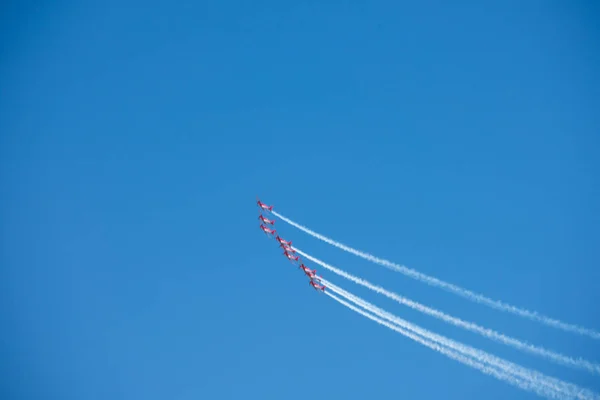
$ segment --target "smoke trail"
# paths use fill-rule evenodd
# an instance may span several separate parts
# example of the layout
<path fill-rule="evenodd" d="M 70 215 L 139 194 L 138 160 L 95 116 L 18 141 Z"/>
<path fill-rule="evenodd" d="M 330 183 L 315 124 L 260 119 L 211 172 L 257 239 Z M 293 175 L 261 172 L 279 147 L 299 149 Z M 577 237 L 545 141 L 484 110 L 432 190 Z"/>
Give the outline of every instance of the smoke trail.
<path fill-rule="evenodd" d="M 427 339 L 433 341 L 474 358 L 480 361 L 502 369 L 508 373 L 531 381 L 533 385 L 541 390 L 545 389 L 560 392 L 573 398 L 588 399 L 600 398 L 597 394 L 589 390 L 581 388 L 576 385 L 547 376 L 536 371 L 528 369 L 494 356 L 490 354 L 444 337 L 433 333 L 408 322 L 373 305 L 333 285 L 329 287 L 335 292 L 378 316 L 398 325 L 403 328 L 422 336 Z"/>
<path fill-rule="evenodd" d="M 274 211 L 272 213 L 285 222 L 318 239 L 364 259 L 383 266 L 430 285 L 438 287 L 473 301 L 501 311 L 508 312 L 559 329 L 570 332 L 588 336 L 594 339 L 600 339 L 600 332 L 573 324 L 569 324 L 556 319 L 551 318 L 538 313 L 504 303 L 500 301 L 491 299 L 481 294 L 476 293 L 458 286 L 427 275 L 410 268 L 389 261 L 355 249 L 333 240 L 311 230 L 293 221 Z"/>
<path fill-rule="evenodd" d="M 413 340 L 448 357 L 512 385 L 527 391 L 534 392 L 543 397 L 550 399 L 565 399 L 557 392 L 544 387 L 540 387 L 527 380 L 515 377 L 503 371 L 489 366 L 483 363 L 476 361 L 457 352 L 453 351 L 434 342 L 430 341 L 370 314 L 354 306 L 330 293 L 326 292 L 328 296 L 345 306 L 354 311 Z"/>
<path fill-rule="evenodd" d="M 438 310 L 426 306 L 380 287 L 346 272 L 338 269 L 294 247 L 298 254 L 338 275 L 367 288 L 383 295 L 399 303 L 426 314 L 442 320 L 451 324 L 479 334 L 496 341 L 513 347 L 520 350 L 528 352 L 567 366 L 586 370 L 592 373 L 600 374 L 600 365 L 588 361 L 583 359 L 576 359 L 562 355 L 552 351 L 519 340 L 502 334 L 490 329 L 479 326 L 477 324 L 465 321 L 459 318 L 448 315 Z"/>

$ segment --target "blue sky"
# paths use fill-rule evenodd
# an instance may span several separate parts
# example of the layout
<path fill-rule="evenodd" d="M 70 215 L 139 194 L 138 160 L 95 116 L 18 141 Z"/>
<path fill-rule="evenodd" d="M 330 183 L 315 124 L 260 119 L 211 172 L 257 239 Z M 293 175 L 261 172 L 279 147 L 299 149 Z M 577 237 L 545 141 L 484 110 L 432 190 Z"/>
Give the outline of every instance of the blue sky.
<path fill-rule="evenodd" d="M 597 251 L 600 246 L 599 138 L 600 104 L 598 7 L 589 2 L 505 2 L 501 5 L 379 2 L 179 2 L 111 0 L 102 2 L 28 2 L 4 6 L 0 58 L 0 262 L 2 398 L 19 399 L 186 399 L 211 398 L 302 399 L 314 395 L 324 398 L 449 398 L 528 399 L 534 396 L 452 361 L 356 314 L 310 289 L 305 279 L 258 230 L 256 195 L 286 216 L 345 243 L 478 292 L 573 323 L 600 330 Z M 427 305 L 563 353 L 600 362 L 600 344 L 473 304 L 337 250 L 279 222 L 277 231 L 314 256 Z M 600 391 L 595 377 L 550 364 L 415 312 L 324 272 L 325 278 L 414 323 L 520 363 Z"/>

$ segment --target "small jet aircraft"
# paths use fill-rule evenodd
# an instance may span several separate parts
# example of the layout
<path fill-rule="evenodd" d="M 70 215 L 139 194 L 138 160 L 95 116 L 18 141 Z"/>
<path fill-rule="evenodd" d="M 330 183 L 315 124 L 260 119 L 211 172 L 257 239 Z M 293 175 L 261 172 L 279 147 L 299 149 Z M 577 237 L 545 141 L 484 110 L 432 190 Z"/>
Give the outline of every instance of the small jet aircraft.
<path fill-rule="evenodd" d="M 259 200 L 257 198 L 257 205 L 263 210 L 272 211 L 273 209 L 273 205 L 269 206 L 263 203 Z"/>
<path fill-rule="evenodd" d="M 270 233 L 273 236 L 275 236 L 276 230 L 274 230 L 270 229 L 265 226 L 261 224 L 260 227 L 261 230 L 268 236 Z"/>
<path fill-rule="evenodd" d="M 301 268 L 306 275 L 312 280 L 320 280 L 320 276 L 319 278 L 316 274 L 316 269 L 312 270 L 312 271 L 307 267 L 303 264 L 298 268 Z"/>
<path fill-rule="evenodd" d="M 317 283 L 311 279 L 309 283 L 316 291 L 320 290 L 324 292 L 326 287 L 325 286 L 318 283 Z"/>
<path fill-rule="evenodd" d="M 274 225 L 275 221 L 274 220 L 270 220 L 266 218 L 262 215 L 261 215 L 257 218 L 259 219 L 263 222 L 262 223 L 273 225 Z"/>
<path fill-rule="evenodd" d="M 297 261 L 299 260 L 299 256 L 294 256 L 289 253 L 286 251 L 283 252 L 283 254 L 289 259 L 287 260 L 294 261 L 292 260 Z"/>
<path fill-rule="evenodd" d="M 279 248 L 280 247 L 282 247 L 284 251 L 288 251 L 286 252 L 291 253 L 293 254 L 296 253 L 296 250 L 295 250 L 289 246 L 288 246 L 284 244 L 280 244 Z"/>
<path fill-rule="evenodd" d="M 286 241 L 280 237 L 278 236 L 277 235 L 276 240 L 281 244 L 283 244 L 289 247 L 290 246 L 292 245 L 292 241 Z"/>

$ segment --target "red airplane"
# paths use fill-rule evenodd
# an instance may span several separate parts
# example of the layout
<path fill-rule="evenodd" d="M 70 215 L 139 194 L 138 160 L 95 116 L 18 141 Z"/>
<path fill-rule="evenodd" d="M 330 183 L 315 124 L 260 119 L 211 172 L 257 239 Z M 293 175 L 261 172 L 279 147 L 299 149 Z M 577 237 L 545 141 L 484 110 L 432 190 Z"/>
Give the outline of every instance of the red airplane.
<path fill-rule="evenodd" d="M 296 250 L 295 250 L 289 246 L 288 246 L 284 244 L 280 244 L 280 248 L 281 247 L 286 251 L 290 253 L 296 253 Z"/>
<path fill-rule="evenodd" d="M 291 261 L 293 260 L 297 261 L 299 260 L 299 256 L 295 256 L 295 257 L 290 254 L 286 251 L 285 250 L 283 254 Z"/>
<path fill-rule="evenodd" d="M 274 225 L 275 220 L 270 220 L 266 218 L 262 215 L 260 215 L 259 218 L 263 223 L 268 224 Z"/>
<path fill-rule="evenodd" d="M 288 246 L 288 247 L 291 246 L 292 242 L 293 241 L 290 241 L 288 242 L 281 238 L 282 237 L 277 236 L 276 238 L 277 240 L 280 244 L 284 244 Z"/>
<path fill-rule="evenodd" d="M 272 205 L 270 206 L 267 205 L 263 203 L 259 200 L 257 198 L 257 205 L 263 210 L 265 210 L 272 211 L 273 207 Z"/>
<path fill-rule="evenodd" d="M 320 276 L 319 278 L 316 274 L 316 269 L 312 270 L 312 271 L 307 267 L 303 264 L 298 268 L 301 268 L 304 272 L 311 280 L 315 279 L 316 280 L 320 280 Z"/>
<path fill-rule="evenodd" d="M 272 230 L 261 224 L 260 227 L 260 228 L 266 235 L 270 234 L 274 236 L 276 232 L 276 230 Z"/>
<path fill-rule="evenodd" d="M 311 279 L 309 283 L 316 291 L 320 290 L 324 292 L 326 287 L 315 282 Z"/>

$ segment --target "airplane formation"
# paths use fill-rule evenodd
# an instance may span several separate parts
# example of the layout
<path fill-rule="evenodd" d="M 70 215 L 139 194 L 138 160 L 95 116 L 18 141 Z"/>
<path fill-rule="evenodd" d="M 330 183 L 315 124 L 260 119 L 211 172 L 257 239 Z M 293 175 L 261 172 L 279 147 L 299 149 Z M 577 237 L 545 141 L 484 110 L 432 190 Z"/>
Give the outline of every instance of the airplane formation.
<path fill-rule="evenodd" d="M 435 333 L 396 316 L 340 288 L 317 275 L 317 270 L 312 270 L 303 263 L 299 255 L 333 273 L 415 310 L 455 326 L 460 327 L 497 342 L 569 367 L 586 370 L 591 373 L 600 374 L 600 364 L 579 358 L 570 357 L 514 338 L 416 302 L 327 264 L 292 246 L 292 242 L 282 239 L 274 228 L 276 222 L 289 224 L 315 238 L 374 263 L 384 266 L 427 284 L 439 287 L 477 303 L 483 304 L 501 311 L 507 312 L 554 327 L 600 340 L 600 332 L 574 324 L 570 324 L 501 302 L 467 290 L 433 277 L 355 249 L 313 231 L 281 215 L 270 206 L 263 203 L 257 198 L 259 212 L 260 228 L 269 239 L 275 239 L 284 256 L 293 264 L 297 265 L 308 279 L 311 286 L 318 292 L 335 300 L 346 307 L 423 345 L 461 363 L 500 380 L 550 399 L 574 399 L 585 400 L 600 399 L 600 395 L 588 389 L 513 363 L 484 351 Z"/>
<path fill-rule="evenodd" d="M 263 203 L 257 198 L 257 206 L 258 204 L 260 214 L 258 218 L 261 222 L 260 227 L 267 237 L 273 238 L 279 243 L 279 247 L 283 248 L 283 254 L 288 260 L 294 264 L 299 265 L 298 268 L 302 270 L 309 279 L 309 283 L 315 290 L 324 292 L 326 288 L 323 284 L 320 283 L 321 278 L 315 274 L 317 273 L 316 269 L 311 270 L 309 267 L 305 266 L 298 255 L 296 255 L 296 250 L 292 246 L 292 241 L 286 241 L 277 234 L 275 229 L 271 229 L 265 225 L 268 224 L 274 226 L 276 220 L 269 219 L 262 214 L 264 211 L 269 213 L 273 210 L 273 205 L 269 206 Z"/>

